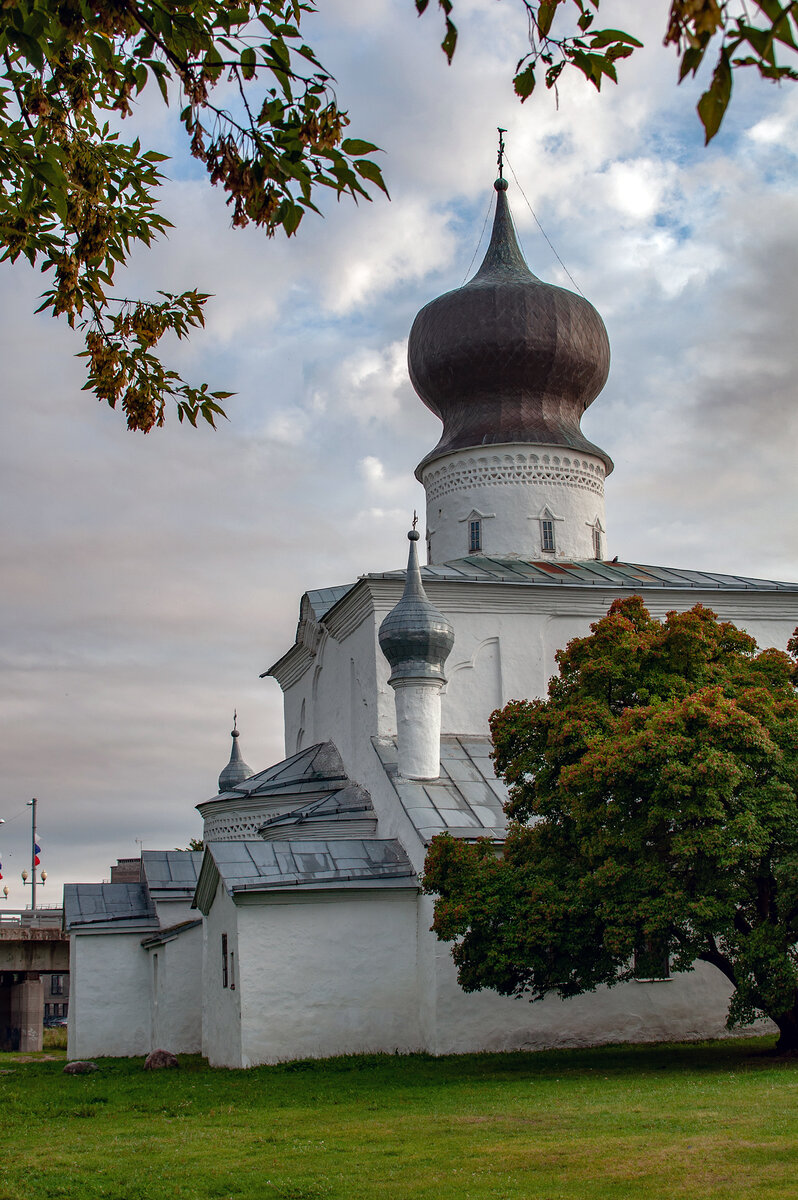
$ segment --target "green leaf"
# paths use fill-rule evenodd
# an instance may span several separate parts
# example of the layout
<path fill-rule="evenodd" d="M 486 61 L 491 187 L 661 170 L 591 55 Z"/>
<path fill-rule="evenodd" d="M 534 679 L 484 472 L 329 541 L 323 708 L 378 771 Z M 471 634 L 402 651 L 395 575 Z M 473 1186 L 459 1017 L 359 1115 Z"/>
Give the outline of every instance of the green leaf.
<path fill-rule="evenodd" d="M 45 158 L 32 162 L 31 168 L 35 175 L 48 185 L 66 192 L 69 185 L 66 177 L 60 165 L 52 158 Z"/>
<path fill-rule="evenodd" d="M 446 30 L 444 38 L 441 44 L 441 48 L 444 52 L 450 64 L 455 51 L 458 33 L 454 24 L 448 16 L 446 19 Z"/>
<path fill-rule="evenodd" d="M 369 142 L 358 139 L 346 139 L 342 140 L 341 149 L 345 154 L 352 156 L 361 156 L 373 152 L 378 151 L 379 147 Z"/>
<path fill-rule="evenodd" d="M 731 96 L 732 86 L 732 72 L 727 52 L 723 50 L 715 69 L 710 87 L 701 97 L 697 106 L 698 115 L 704 127 L 706 145 L 715 136 L 722 122 Z"/>
<path fill-rule="evenodd" d="M 629 46 L 639 48 L 643 46 L 642 42 L 625 32 L 613 29 L 606 29 L 598 32 L 591 36 L 590 47 L 593 49 L 599 48 L 616 43 L 622 43 Z"/>
<path fill-rule="evenodd" d="M 257 60 L 255 50 L 251 47 L 247 47 L 242 51 L 241 58 L 241 65 L 242 73 L 245 79 L 249 80 L 255 77 Z"/>
<path fill-rule="evenodd" d="M 513 81 L 515 93 L 521 98 L 522 102 L 526 100 L 533 92 L 536 83 L 535 66 L 533 61 L 523 70 L 516 75 Z"/>
<path fill-rule="evenodd" d="M 542 0 L 538 7 L 537 16 L 537 23 L 538 31 L 541 37 L 546 37 L 549 33 L 555 15 L 559 6 L 560 0 Z"/>
<path fill-rule="evenodd" d="M 359 175 L 373 183 L 377 186 L 388 196 L 388 190 L 383 179 L 382 173 L 378 165 L 371 160 L 367 159 L 355 159 L 353 163 L 354 168 Z"/>

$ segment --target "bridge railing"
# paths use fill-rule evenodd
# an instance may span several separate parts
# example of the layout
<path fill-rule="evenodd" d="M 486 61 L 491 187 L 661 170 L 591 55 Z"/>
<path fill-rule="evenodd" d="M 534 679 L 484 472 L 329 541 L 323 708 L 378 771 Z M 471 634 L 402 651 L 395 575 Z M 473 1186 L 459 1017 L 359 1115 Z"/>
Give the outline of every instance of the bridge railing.
<path fill-rule="evenodd" d="M 26 909 L 11 909 L 3 908 L 0 912 L 0 928 L 13 927 L 38 928 L 61 928 L 63 916 L 63 909 L 57 905 L 48 906 L 37 906 L 36 910 Z"/>

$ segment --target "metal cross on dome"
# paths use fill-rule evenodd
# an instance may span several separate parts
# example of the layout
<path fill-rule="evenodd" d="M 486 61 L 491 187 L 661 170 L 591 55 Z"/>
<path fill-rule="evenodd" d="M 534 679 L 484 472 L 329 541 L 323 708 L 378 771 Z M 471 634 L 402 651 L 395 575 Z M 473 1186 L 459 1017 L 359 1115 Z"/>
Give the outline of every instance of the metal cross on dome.
<path fill-rule="evenodd" d="M 499 135 L 499 144 L 497 160 L 498 164 L 499 178 L 503 180 L 503 160 L 505 147 L 503 135 L 508 131 L 500 127 L 496 127 Z"/>

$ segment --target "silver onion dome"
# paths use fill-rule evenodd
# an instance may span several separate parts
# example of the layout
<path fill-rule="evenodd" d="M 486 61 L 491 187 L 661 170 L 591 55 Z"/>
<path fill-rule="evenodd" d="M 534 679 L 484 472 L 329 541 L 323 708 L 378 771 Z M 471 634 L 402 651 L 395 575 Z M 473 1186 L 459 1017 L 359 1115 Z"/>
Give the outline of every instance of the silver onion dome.
<path fill-rule="evenodd" d="M 405 587 L 401 599 L 383 621 L 379 631 L 379 644 L 392 669 L 389 683 L 411 679 L 427 679 L 445 682 L 443 667 L 454 643 L 454 630 L 448 619 L 427 598 L 423 586 L 417 553 L 418 531 L 413 529 L 407 534 L 410 545 Z"/>
<path fill-rule="evenodd" d="M 253 775 L 253 769 L 243 760 L 238 743 L 239 733 L 237 729 L 237 718 L 234 713 L 234 727 L 231 732 L 232 744 L 230 759 L 228 763 L 222 771 L 219 777 L 218 784 L 219 794 L 229 790 Z"/>

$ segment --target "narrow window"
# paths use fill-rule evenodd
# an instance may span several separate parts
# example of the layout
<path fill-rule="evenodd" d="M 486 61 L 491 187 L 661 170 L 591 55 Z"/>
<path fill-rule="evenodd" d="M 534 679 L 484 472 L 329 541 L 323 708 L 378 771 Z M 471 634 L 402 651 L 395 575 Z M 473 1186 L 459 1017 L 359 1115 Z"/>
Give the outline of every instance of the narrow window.
<path fill-rule="evenodd" d="M 594 557 L 597 561 L 602 559 L 602 540 L 600 527 L 597 524 L 593 529 L 593 543 Z"/>
<path fill-rule="evenodd" d="M 469 553 L 474 553 L 482 550 L 481 527 L 481 520 L 469 520 Z"/>
<path fill-rule="evenodd" d="M 59 995 L 63 994 L 64 988 L 62 975 L 51 975 L 51 995 Z"/>
<path fill-rule="evenodd" d="M 541 519 L 541 545 L 543 551 L 549 551 L 553 552 L 555 549 L 555 542 L 554 521 L 548 517 Z"/>
<path fill-rule="evenodd" d="M 227 989 L 229 984 L 228 973 L 228 938 L 226 933 L 222 933 L 221 938 L 222 964 L 222 987 Z"/>
<path fill-rule="evenodd" d="M 49 1003 L 45 1003 L 44 1008 L 44 1015 L 45 1019 L 46 1019 L 52 1016 L 52 1008 L 53 1006 Z"/>
<path fill-rule="evenodd" d="M 230 970 L 229 974 L 230 982 L 230 989 L 234 991 L 236 986 L 235 981 L 234 951 L 230 951 Z"/>

